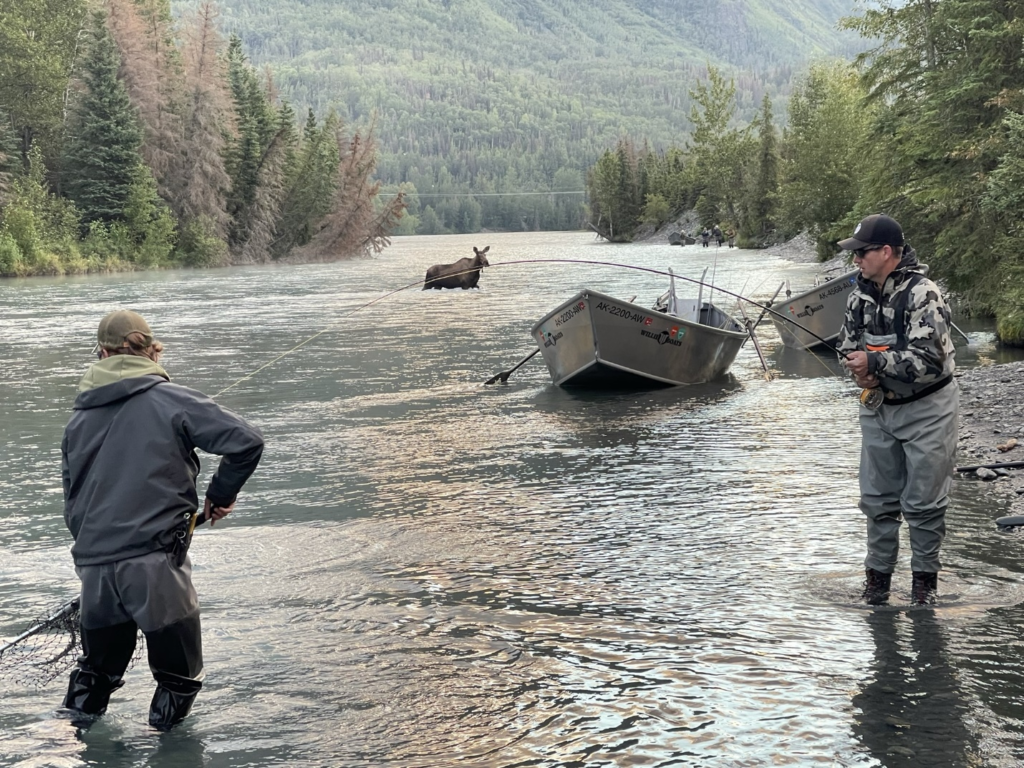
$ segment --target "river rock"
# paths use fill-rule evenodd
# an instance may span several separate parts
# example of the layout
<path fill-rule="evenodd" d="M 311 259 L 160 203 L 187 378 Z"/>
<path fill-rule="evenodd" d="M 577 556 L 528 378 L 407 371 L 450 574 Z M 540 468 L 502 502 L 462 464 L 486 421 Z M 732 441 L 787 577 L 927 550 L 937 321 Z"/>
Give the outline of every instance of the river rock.
<path fill-rule="evenodd" d="M 996 479 L 999 475 L 991 469 L 983 467 L 975 470 L 975 474 L 979 479 L 988 481 Z"/>

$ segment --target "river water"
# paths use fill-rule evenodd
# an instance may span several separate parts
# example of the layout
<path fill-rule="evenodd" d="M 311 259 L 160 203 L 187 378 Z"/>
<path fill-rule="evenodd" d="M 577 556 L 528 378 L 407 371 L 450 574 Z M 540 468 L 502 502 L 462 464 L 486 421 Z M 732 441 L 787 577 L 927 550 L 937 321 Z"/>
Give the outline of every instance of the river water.
<path fill-rule="evenodd" d="M 705 266 L 723 288 L 765 298 L 786 278 L 795 288 L 810 285 L 816 267 L 740 250 L 654 245 L 611 246 L 581 232 L 401 238 L 379 258 L 332 264 L 23 280 L 0 283 L 0 636 L 10 637 L 77 590 L 61 513 L 59 443 L 80 374 L 89 363 L 96 322 L 108 310 L 127 306 L 143 313 L 168 348 L 163 361 L 175 381 L 220 396 L 218 401 L 260 425 L 268 441 L 264 460 L 228 521 L 197 534 L 192 553 L 203 612 L 207 682 L 188 721 L 162 736 L 145 725 L 152 683 L 144 661 L 130 670 L 105 719 L 81 732 L 57 710 L 65 678 L 39 689 L 0 682 L 0 765 L 9 766 L 734 766 L 1015 766 L 1024 762 L 1024 619 L 1020 537 L 999 533 L 993 523 L 1006 505 L 978 482 L 956 482 L 937 609 L 908 610 L 909 550 L 905 547 L 893 608 L 868 611 L 856 601 L 862 575 L 863 521 L 856 506 L 859 439 L 854 391 L 831 359 L 784 350 L 770 324 L 759 333 L 776 378 L 766 382 L 751 345 L 744 346 L 727 379 L 708 386 L 600 394 L 553 388 L 539 356 L 517 371 L 505 386 L 481 386 L 534 348 L 528 328 L 546 312 L 584 286 L 649 305 L 667 285 L 658 275 L 594 265 L 500 263 L 545 258 L 619 262 L 699 277 Z M 473 246 L 492 246 L 479 291 L 404 291 L 359 308 L 423 277 L 427 266 L 471 255 Z M 1002 360 L 984 324 L 965 324 L 973 343 L 958 352 L 961 366 Z M 238 380 L 308 339 L 299 349 L 247 379 Z"/>

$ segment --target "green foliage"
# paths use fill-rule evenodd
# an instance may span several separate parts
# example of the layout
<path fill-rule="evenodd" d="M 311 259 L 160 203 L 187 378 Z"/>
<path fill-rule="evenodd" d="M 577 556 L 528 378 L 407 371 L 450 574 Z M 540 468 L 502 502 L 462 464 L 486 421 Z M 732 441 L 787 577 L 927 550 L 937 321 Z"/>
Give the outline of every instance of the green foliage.
<path fill-rule="evenodd" d="M 0 227 L 0 276 L 8 276 L 18 274 L 20 265 L 22 258 L 22 252 L 16 240 L 4 227 Z"/>
<path fill-rule="evenodd" d="M 143 268 L 149 268 L 166 265 L 173 250 L 176 236 L 176 223 L 168 208 L 157 194 L 157 185 L 149 169 L 141 163 L 136 167 L 123 213 L 124 223 L 122 227 L 131 245 L 127 260 Z"/>
<path fill-rule="evenodd" d="M 36 147 L 28 155 L 29 166 L 27 172 L 13 180 L 10 188 L 8 205 L 4 208 L 0 235 L 5 236 L 8 255 L 4 260 L 15 266 L 16 274 L 60 274 L 67 271 L 81 271 L 80 256 L 77 247 L 79 223 L 78 213 L 73 204 L 66 200 L 50 194 L 45 185 L 41 148 Z M 17 248 L 17 258 L 12 254 L 11 243 Z"/>
<path fill-rule="evenodd" d="M 588 190 L 591 203 L 590 223 L 593 228 L 612 242 L 626 242 L 631 239 L 641 220 L 642 203 L 647 193 L 644 184 L 645 176 L 640 173 L 641 159 L 630 141 L 623 138 L 614 151 L 605 151 L 588 176 Z"/>
<path fill-rule="evenodd" d="M 755 169 L 749 175 L 743 199 L 740 217 L 739 240 L 746 244 L 752 243 L 765 244 L 773 237 L 776 229 L 780 176 L 780 160 L 777 135 L 774 125 L 771 101 L 765 94 L 758 126 L 759 142 Z"/>
<path fill-rule="evenodd" d="M 27 163 L 27 155 L 34 143 L 40 143 L 45 157 L 54 158 L 58 153 L 64 118 L 64 102 L 69 77 L 78 53 L 80 34 L 87 17 L 85 0 L 6 0 L 0 3 L 0 104 L 8 113 L 13 131 L 19 139 L 21 160 Z"/>
<path fill-rule="evenodd" d="M 233 99 L 237 136 L 232 138 L 227 147 L 225 167 L 231 179 L 231 189 L 227 199 L 227 211 L 231 219 L 229 230 L 229 245 L 236 247 L 249 241 L 262 208 L 258 205 L 259 191 L 267 180 L 261 177 L 273 142 L 281 131 L 288 131 L 289 159 L 294 163 L 295 136 L 290 114 L 279 114 L 272 104 L 258 77 L 243 53 L 240 38 L 232 36 L 228 49 L 228 77 Z M 276 220 L 278 212 L 274 210 L 269 215 Z"/>
<path fill-rule="evenodd" d="M 646 223 L 652 224 L 656 227 L 660 227 L 670 218 L 671 210 L 667 201 L 661 194 L 646 194 L 646 199 L 642 214 L 642 220 Z"/>
<path fill-rule="evenodd" d="M 309 243 L 315 233 L 315 227 L 329 211 L 337 179 L 337 172 L 340 156 L 335 133 L 340 129 L 340 120 L 334 112 L 330 113 L 323 126 L 319 127 L 311 110 L 308 115 L 300 149 L 296 160 L 288 170 L 284 181 L 286 190 L 274 250 L 275 257 L 281 257 L 293 248 Z"/>
<path fill-rule="evenodd" d="M 142 160 L 139 150 L 142 140 L 142 131 L 124 85 L 117 75 L 122 60 L 105 25 L 105 14 L 96 13 L 93 18 L 90 43 L 83 63 L 86 91 L 76 106 L 75 133 L 67 148 L 65 163 L 66 190 L 69 198 L 76 203 L 86 224 L 97 220 L 109 222 L 123 219 L 124 211 L 137 169 Z"/>
<path fill-rule="evenodd" d="M 975 310 L 1012 314 L 1021 301 L 1013 296 L 1019 275 L 1021 237 L 1016 224 L 1023 212 L 1018 194 L 1011 187 L 1021 178 L 1017 160 L 1022 147 L 1020 128 L 1010 116 L 1024 109 L 1021 13 L 1017 5 L 999 0 L 915 0 L 905 3 L 885 2 L 847 25 L 880 42 L 863 60 L 864 78 L 877 114 L 870 138 L 872 150 L 884 153 L 886 161 L 863 170 L 858 211 L 884 210 L 900 220 L 916 248 L 950 288 L 964 295 Z"/>
<path fill-rule="evenodd" d="M 178 260 L 182 265 L 190 267 L 208 267 L 224 265 L 227 261 L 228 252 L 226 243 L 218 236 L 215 223 L 207 218 L 192 219 L 183 225 L 180 230 L 177 247 L 177 254 Z"/>
<path fill-rule="evenodd" d="M 831 255 L 837 235 L 836 226 L 841 223 L 842 238 L 848 235 L 849 216 L 858 202 L 859 183 L 869 165 L 865 161 L 870 112 L 864 103 L 865 95 L 857 75 L 848 64 L 840 62 L 825 62 L 812 65 L 807 76 L 794 93 L 789 103 L 789 126 L 785 133 L 780 205 L 785 237 L 806 229 L 818 241 L 820 250 Z M 885 151 L 873 146 L 870 154 L 884 159 Z M 887 164 L 881 161 L 872 165 L 881 167 Z"/>
<path fill-rule="evenodd" d="M 580 175 L 575 195 L 480 196 L 482 226 L 499 229 L 579 227 L 586 170 L 625 133 L 649 139 L 654 152 L 681 141 L 691 103 L 689 90 L 710 63 L 736 76 L 738 115 L 753 117 L 765 92 L 785 96 L 793 71 L 811 57 L 855 52 L 855 35 L 837 33 L 832 25 L 849 7 L 849 0 L 793 0 L 782 13 L 768 0 L 733 3 L 693 0 L 682 7 L 670 0 L 514 0 L 472 0 L 395 2 L 306 0 L 222 0 L 228 25 L 257 64 L 268 65 L 283 96 L 303 109 L 337 110 L 347 124 L 363 123 L 377 115 L 381 150 L 377 175 L 390 187 L 408 181 L 425 195 L 553 191 L 555 174 L 564 169 Z"/>

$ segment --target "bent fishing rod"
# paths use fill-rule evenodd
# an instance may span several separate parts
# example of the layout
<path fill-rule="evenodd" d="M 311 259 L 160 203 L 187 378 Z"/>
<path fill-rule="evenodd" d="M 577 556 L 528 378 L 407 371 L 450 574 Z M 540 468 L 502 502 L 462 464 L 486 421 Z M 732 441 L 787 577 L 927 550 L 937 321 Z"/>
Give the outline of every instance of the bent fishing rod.
<path fill-rule="evenodd" d="M 672 272 L 634 265 L 595 260 L 553 259 L 535 259 L 501 262 L 490 266 L 505 266 L 521 264 L 552 263 L 582 264 L 620 268 L 650 273 L 673 278 L 697 285 L 732 297 L 755 306 L 768 313 L 781 319 L 807 333 L 823 345 L 833 351 L 843 359 L 849 359 L 848 355 L 840 351 L 837 347 L 803 325 L 761 303 L 737 293 L 724 289 L 700 279 L 686 277 Z"/>
<path fill-rule="evenodd" d="M 767 312 L 802 330 L 844 359 L 848 359 L 848 355 L 842 352 L 834 345 L 796 321 L 754 300 L 704 281 L 652 268 L 606 261 L 551 258 L 549 259 L 530 259 L 507 261 L 489 264 L 488 267 L 475 267 L 450 274 L 453 277 L 480 271 L 487 268 L 532 264 L 577 264 L 619 268 L 649 273 L 667 277 L 671 277 L 724 294 L 758 307 L 763 313 Z M 333 330 L 349 317 L 362 310 L 402 292 L 426 283 L 429 278 L 423 278 L 388 292 L 341 315 L 337 321 L 331 324 L 228 385 L 211 397 L 215 399 L 244 381 L 248 380 L 323 335 Z M 508 376 L 503 372 L 493 377 L 488 383 L 499 380 L 507 381 Z"/>

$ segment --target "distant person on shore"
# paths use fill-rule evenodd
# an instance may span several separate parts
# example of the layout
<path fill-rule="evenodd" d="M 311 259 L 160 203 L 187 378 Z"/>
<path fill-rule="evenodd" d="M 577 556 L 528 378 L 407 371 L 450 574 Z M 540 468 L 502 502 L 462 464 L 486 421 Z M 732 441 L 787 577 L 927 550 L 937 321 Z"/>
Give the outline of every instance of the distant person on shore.
<path fill-rule="evenodd" d="M 840 247 L 854 253 L 854 263 L 860 270 L 857 285 L 848 299 L 845 319 L 837 345 L 846 366 L 860 387 L 880 390 L 883 400 L 874 410 L 862 405 L 859 416 L 862 438 L 860 469 L 860 507 L 866 517 L 867 533 L 866 579 L 862 599 L 870 605 L 884 605 L 889 599 L 892 574 L 897 564 L 902 517 L 907 521 L 912 552 L 911 603 L 918 605 L 934 604 L 940 563 L 939 553 L 945 534 L 945 517 L 955 465 L 958 430 L 959 387 L 953 377 L 955 352 L 950 336 L 951 312 L 938 287 L 923 275 L 914 250 L 905 243 L 901 225 L 889 216 L 875 214 L 860 221 L 851 237 L 838 243 Z"/>
<path fill-rule="evenodd" d="M 81 584 L 80 619 L 83 654 L 71 674 L 63 706 L 82 716 L 102 716 L 112 693 L 124 684 L 123 676 L 133 656 L 140 628 L 146 637 L 149 667 L 157 684 L 150 706 L 149 724 L 165 731 L 186 717 L 202 685 L 204 673 L 198 601 L 187 551 L 199 505 L 196 483 L 200 468 L 196 448 L 223 457 L 207 488 L 203 508 L 211 522 L 232 513 L 237 495 L 260 461 L 264 443 L 260 431 L 198 391 L 172 383 L 159 361 L 163 348 L 142 316 L 124 309 L 106 315 L 98 325 L 96 360 L 83 376 L 61 446 L 65 520 L 74 540 L 71 552 Z"/>
<path fill-rule="evenodd" d="M 724 239 L 723 232 L 721 228 L 717 223 L 713 227 L 712 233 L 717 243 L 717 246 L 720 247 L 723 243 Z"/>
<path fill-rule="evenodd" d="M 702 243 L 703 248 L 709 247 L 709 243 L 711 234 L 707 227 L 704 227 L 701 233 Z"/>
<path fill-rule="evenodd" d="M 735 244 L 735 239 L 736 233 L 734 229 L 730 228 L 725 234 L 727 239 L 727 243 L 729 248 L 733 248 Z"/>

